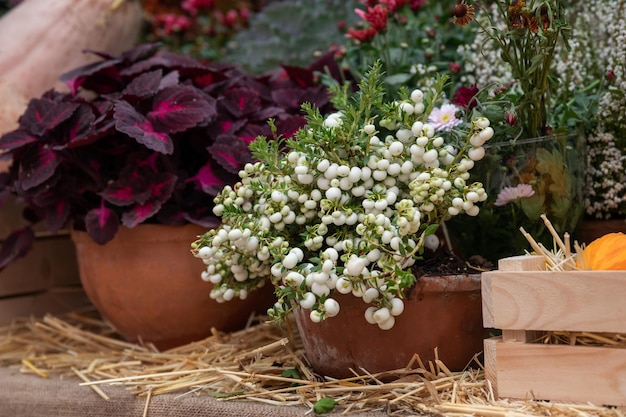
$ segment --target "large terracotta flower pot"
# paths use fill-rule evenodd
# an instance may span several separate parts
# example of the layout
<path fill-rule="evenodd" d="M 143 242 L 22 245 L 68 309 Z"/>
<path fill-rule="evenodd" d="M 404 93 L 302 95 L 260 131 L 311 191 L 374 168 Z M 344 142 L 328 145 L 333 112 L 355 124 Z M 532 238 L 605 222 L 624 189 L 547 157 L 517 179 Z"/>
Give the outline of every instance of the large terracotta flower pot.
<path fill-rule="evenodd" d="M 263 315 L 274 302 L 273 289 L 269 285 L 250 294 L 248 299 L 219 303 L 210 298 L 211 285 L 201 280 L 200 275 L 205 265 L 191 254 L 190 245 L 205 229 L 195 225 L 180 226 L 150 225 L 140 225 L 134 228 L 121 228 L 113 240 L 102 246 L 95 243 L 86 232 L 72 230 L 72 238 L 76 246 L 81 281 L 85 291 L 96 308 L 115 328 L 123 336 L 131 341 L 150 342 L 162 350 L 210 336 L 212 327 L 222 331 L 231 331 L 243 328 L 253 311 Z"/>
<path fill-rule="evenodd" d="M 340 305 L 339 314 L 320 323 L 313 323 L 308 317 L 310 310 L 295 310 L 295 316 L 307 358 L 316 372 L 328 376 L 339 378 L 353 376 L 349 369 L 360 372 L 361 368 L 373 373 L 404 368 L 416 353 L 426 363 L 435 359 L 435 347 L 438 352 L 438 357 L 451 370 L 460 370 L 470 363 L 475 355 L 482 351 L 486 331 L 483 327 L 480 281 L 480 274 L 438 277 L 421 277 L 406 299 L 404 312 L 396 318 L 395 326 L 389 330 L 380 330 L 378 326 L 367 323 L 363 314 L 369 305 L 351 295 L 343 295 L 336 298 Z"/>

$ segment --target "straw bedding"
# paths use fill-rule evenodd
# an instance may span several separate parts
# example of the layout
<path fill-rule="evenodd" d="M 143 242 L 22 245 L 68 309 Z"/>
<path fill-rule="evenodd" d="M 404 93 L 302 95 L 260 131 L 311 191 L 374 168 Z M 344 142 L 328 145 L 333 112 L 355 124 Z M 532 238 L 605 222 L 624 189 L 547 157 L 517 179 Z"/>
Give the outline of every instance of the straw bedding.
<path fill-rule="evenodd" d="M 344 415 L 373 412 L 402 416 L 419 414 L 436 415 L 530 416 L 624 416 L 623 409 L 602 407 L 586 404 L 565 404 L 528 400 L 495 400 L 490 386 L 485 380 L 482 366 L 477 359 L 463 372 L 451 372 L 439 361 L 423 364 L 417 356 L 405 368 L 382 374 L 370 374 L 364 369 L 354 369 L 354 377 L 338 380 L 316 375 L 307 364 L 299 337 L 292 321 L 287 321 L 282 328 L 264 321 L 264 317 L 252 317 L 246 329 L 228 334 L 217 332 L 207 339 L 162 352 L 148 344 L 131 344 L 120 339 L 109 324 L 92 311 L 74 313 L 61 317 L 47 316 L 41 319 L 22 319 L 0 329 L 0 365 L 19 368 L 21 372 L 33 374 L 53 380 L 54 376 L 72 377 L 86 390 L 91 389 L 107 401 L 106 386 L 113 385 L 123 386 L 133 395 L 145 399 L 144 417 L 148 414 L 151 399 L 163 393 L 176 393 L 180 395 L 209 396 L 225 401 L 253 401 L 277 406 L 302 405 L 310 407 L 323 396 L 338 401 L 334 413 Z M 579 336 L 576 342 L 601 343 L 587 335 Z M 572 343 L 563 335 L 558 335 L 560 342 Z"/>

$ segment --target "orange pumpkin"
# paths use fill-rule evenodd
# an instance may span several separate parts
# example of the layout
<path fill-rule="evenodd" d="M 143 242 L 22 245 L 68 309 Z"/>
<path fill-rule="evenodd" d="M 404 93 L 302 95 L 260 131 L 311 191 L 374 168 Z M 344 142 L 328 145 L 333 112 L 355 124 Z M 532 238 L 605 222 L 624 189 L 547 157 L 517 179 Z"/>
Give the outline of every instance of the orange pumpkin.
<path fill-rule="evenodd" d="M 626 234 L 619 232 L 614 233 L 610 233 L 596 239 L 586 246 L 582 254 L 583 260 L 577 264 L 583 269 L 600 270 L 626 270 Z"/>

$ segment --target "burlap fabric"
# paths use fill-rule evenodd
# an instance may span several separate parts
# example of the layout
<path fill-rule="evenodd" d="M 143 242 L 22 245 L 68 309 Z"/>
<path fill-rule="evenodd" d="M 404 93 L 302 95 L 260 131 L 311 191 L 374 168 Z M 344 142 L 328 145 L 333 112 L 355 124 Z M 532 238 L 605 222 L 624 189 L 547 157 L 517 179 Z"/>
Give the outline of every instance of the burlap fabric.
<path fill-rule="evenodd" d="M 79 385 L 80 381 L 76 378 L 60 378 L 56 376 L 44 379 L 37 376 L 20 374 L 17 369 L 0 368 L 0 417 L 72 417 L 105 417 L 144 416 L 145 399 L 134 396 L 121 387 L 105 386 L 100 387 L 111 399 L 107 402 L 89 388 Z M 275 406 L 254 402 L 240 400 L 234 401 L 220 401 L 207 395 L 200 395 L 175 393 L 160 395 L 152 397 L 148 411 L 147 417 L 192 417 L 196 416 L 211 417 L 284 417 L 313 415 L 306 406 Z M 353 417 L 384 417 L 386 413 L 375 413 L 349 414 Z M 339 411 L 328 415 L 340 416 Z"/>

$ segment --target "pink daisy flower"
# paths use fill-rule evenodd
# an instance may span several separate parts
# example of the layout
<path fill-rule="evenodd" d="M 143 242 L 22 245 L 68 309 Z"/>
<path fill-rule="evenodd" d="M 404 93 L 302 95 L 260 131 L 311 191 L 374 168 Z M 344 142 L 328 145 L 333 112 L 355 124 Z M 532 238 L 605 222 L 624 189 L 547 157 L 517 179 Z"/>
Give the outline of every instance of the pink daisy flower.
<path fill-rule="evenodd" d="M 435 130 L 449 130 L 458 125 L 463 121 L 456 117 L 456 112 L 459 110 L 458 107 L 452 104 L 444 104 L 439 108 L 435 108 L 432 110 L 428 120 L 428 123 L 432 125 Z"/>
<path fill-rule="evenodd" d="M 535 192 L 530 184 L 520 184 L 515 187 L 506 187 L 501 190 L 496 199 L 495 206 L 503 206 L 509 203 L 522 198 L 527 198 L 533 196 Z"/>

